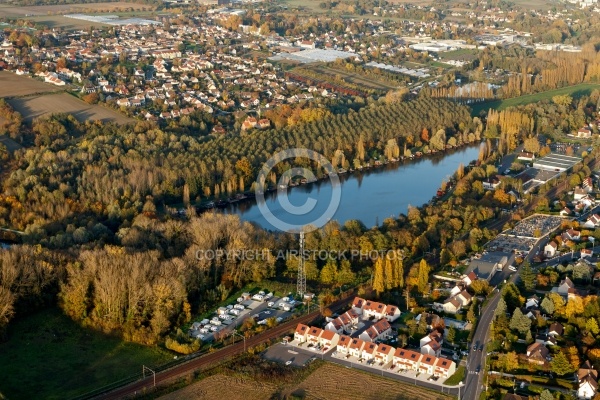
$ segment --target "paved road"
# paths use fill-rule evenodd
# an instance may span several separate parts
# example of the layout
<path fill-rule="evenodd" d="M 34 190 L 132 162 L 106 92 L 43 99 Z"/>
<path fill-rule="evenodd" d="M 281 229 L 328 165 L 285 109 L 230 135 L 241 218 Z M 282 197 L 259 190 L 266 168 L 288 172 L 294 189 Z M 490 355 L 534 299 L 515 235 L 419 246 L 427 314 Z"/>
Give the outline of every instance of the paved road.
<path fill-rule="evenodd" d="M 114 400 L 133 397 L 137 394 L 145 390 L 150 390 L 154 385 L 158 386 L 179 377 L 184 376 L 194 371 L 208 368 L 216 363 L 243 353 L 246 348 L 253 347 L 266 342 L 272 339 L 277 339 L 285 334 L 294 330 L 298 323 L 308 324 L 320 316 L 319 310 L 281 324 L 260 334 L 226 347 L 222 349 L 180 364 L 170 369 L 156 373 L 155 377 L 151 376 L 119 388 L 110 392 L 99 395 L 93 398 L 105 400 Z M 355 295 L 354 293 L 346 297 L 331 304 L 328 308 L 334 312 L 340 309 L 350 301 Z"/>

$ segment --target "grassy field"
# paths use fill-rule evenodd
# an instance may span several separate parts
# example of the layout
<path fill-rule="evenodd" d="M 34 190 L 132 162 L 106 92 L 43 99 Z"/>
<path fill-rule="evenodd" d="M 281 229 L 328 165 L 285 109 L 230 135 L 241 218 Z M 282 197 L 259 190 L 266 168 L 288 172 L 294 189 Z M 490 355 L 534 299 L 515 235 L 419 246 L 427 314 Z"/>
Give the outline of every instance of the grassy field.
<path fill-rule="evenodd" d="M 0 71 L 0 86 L 3 90 L 0 90 L 0 97 L 6 97 L 23 96 L 41 93 L 60 92 L 66 89 L 47 83 L 45 83 L 27 76 L 20 76 L 7 71 Z"/>
<path fill-rule="evenodd" d="M 403 398 L 418 400 L 445 400 L 453 397 L 398 381 L 384 378 L 377 375 L 355 369 L 349 369 L 335 364 L 327 363 L 315 371 L 299 384 L 286 385 L 275 382 L 264 383 L 255 382 L 248 378 L 219 375 L 212 376 L 165 396 L 159 398 L 163 400 L 190 399 L 188 400 L 218 398 L 222 396 L 223 390 L 227 387 L 227 400 L 254 400 L 269 399 L 276 395 L 280 398 L 293 395 L 304 399 L 325 400 L 333 399 L 356 400 L 369 400 L 373 399 L 392 400 Z"/>
<path fill-rule="evenodd" d="M 116 2 L 112 3 L 100 3 L 78 4 L 35 6 L 24 6 L 0 5 L 0 17 L 22 18 L 26 18 L 39 24 L 48 26 L 50 28 L 61 27 L 67 29 L 83 29 L 92 26 L 106 26 L 95 22 L 87 21 L 64 17 L 63 15 L 68 14 L 80 13 L 89 14 L 118 14 L 121 16 L 134 17 L 147 17 L 153 13 L 154 7 L 150 5 L 122 2 Z"/>
<path fill-rule="evenodd" d="M 117 338 L 108 337 L 97 332 L 81 328 L 68 318 L 55 309 L 49 309 L 13 322 L 9 328 L 9 341 L 0 344 L 0 393 L 10 399 L 25 399 L 30 398 L 59 399 L 72 398 L 108 384 L 139 373 L 143 365 L 156 366 L 173 358 L 171 354 L 156 347 L 148 347 L 124 342 Z"/>
<path fill-rule="evenodd" d="M 54 94 L 12 99 L 8 101 L 11 106 L 22 115 L 26 122 L 31 122 L 36 118 L 49 113 L 67 113 L 72 114 L 78 121 L 97 120 L 104 122 L 128 123 L 134 121 L 132 119 L 118 113 L 118 112 L 99 105 L 90 105 L 71 95 L 64 93 Z"/>
<path fill-rule="evenodd" d="M 502 110 L 511 107 L 539 102 L 543 100 L 550 99 L 554 96 L 567 94 L 575 97 L 579 97 L 584 95 L 588 95 L 595 89 L 600 89 L 600 84 L 584 83 L 578 85 L 556 89 L 544 92 L 521 96 L 504 100 L 500 100 L 482 103 L 472 106 L 472 115 L 478 115 L 482 110 L 487 112 L 490 108 L 498 110 Z"/>

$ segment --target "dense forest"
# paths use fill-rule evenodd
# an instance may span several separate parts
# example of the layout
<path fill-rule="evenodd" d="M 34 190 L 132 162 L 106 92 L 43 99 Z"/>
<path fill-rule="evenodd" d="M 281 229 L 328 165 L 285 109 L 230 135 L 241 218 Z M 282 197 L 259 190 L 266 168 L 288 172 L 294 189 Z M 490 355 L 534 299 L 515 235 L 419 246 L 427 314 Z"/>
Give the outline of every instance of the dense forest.
<path fill-rule="evenodd" d="M 168 133 L 147 122 L 140 122 L 133 126 L 104 125 L 93 123 L 79 124 L 72 116 L 60 115 L 35 121 L 33 130 L 38 147 L 15 152 L 12 162 L 14 166 L 3 183 L 3 194 L 0 198 L 0 225 L 26 230 L 26 241 L 65 248 L 76 242 L 84 243 L 102 238 L 106 230 L 96 223 L 101 222 L 112 231 L 142 211 L 152 216 L 163 205 L 196 202 L 211 196 L 228 196 L 236 192 L 250 189 L 256 172 L 269 157 L 282 149 L 299 147 L 312 149 L 325 155 L 336 166 L 347 168 L 375 160 L 397 157 L 403 146 L 423 145 L 423 129 L 435 133 L 424 137 L 433 149 L 444 149 L 447 140 L 457 145 L 477 140 L 482 130 L 481 124 L 471 119 L 467 108 L 453 103 L 424 97 L 410 102 L 374 103 L 359 110 L 282 128 L 239 135 L 204 137 Z M 85 232 L 76 239 L 66 228 L 71 224 Z M 282 174 L 290 165 L 278 165 Z M 318 177 L 323 171 L 315 171 Z"/>

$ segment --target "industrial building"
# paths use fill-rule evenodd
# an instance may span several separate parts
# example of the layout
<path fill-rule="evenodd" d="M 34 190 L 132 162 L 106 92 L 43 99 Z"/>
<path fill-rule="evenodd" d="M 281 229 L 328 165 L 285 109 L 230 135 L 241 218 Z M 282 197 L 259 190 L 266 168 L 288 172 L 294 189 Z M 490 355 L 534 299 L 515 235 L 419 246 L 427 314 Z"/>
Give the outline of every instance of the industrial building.
<path fill-rule="evenodd" d="M 547 171 L 563 172 L 568 170 L 574 166 L 577 163 L 581 161 L 581 158 L 573 156 L 569 156 L 561 154 L 551 153 L 546 156 L 540 159 L 538 159 L 533 163 L 533 167 L 539 169 Z"/>

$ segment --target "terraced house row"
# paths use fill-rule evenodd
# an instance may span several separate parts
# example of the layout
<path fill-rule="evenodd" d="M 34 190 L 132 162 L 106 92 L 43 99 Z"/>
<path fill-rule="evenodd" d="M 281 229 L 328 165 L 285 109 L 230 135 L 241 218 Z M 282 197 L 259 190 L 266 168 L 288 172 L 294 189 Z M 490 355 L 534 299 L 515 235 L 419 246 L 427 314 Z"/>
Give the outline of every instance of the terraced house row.
<path fill-rule="evenodd" d="M 419 373 L 448 378 L 456 371 L 456 363 L 447 359 L 400 348 L 395 348 L 386 344 L 379 344 L 344 335 L 340 335 L 334 332 L 316 327 L 312 327 L 302 324 L 298 324 L 294 336 L 294 340 L 299 343 L 306 343 L 313 346 L 321 346 L 323 353 L 335 348 L 339 355 L 356 358 L 360 362 L 372 361 L 387 369 L 394 370 L 413 370 Z"/>

